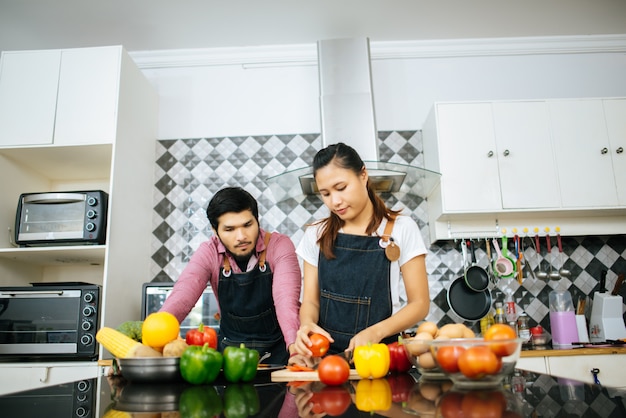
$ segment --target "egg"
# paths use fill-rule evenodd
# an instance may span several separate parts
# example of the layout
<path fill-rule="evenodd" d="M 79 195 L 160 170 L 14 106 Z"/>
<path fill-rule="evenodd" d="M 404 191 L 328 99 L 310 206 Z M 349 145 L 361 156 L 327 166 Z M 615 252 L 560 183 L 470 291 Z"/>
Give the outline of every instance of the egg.
<path fill-rule="evenodd" d="M 435 368 L 436 364 L 432 354 L 430 352 L 427 352 L 420 354 L 418 358 L 418 365 L 424 369 L 430 369 Z"/>
<path fill-rule="evenodd" d="M 463 338 L 475 338 L 476 336 L 473 330 L 468 327 L 465 327 L 463 331 Z"/>
<path fill-rule="evenodd" d="M 463 338 L 465 325 L 461 324 L 447 324 L 440 327 L 438 335 L 441 336 L 446 336 L 450 338 Z"/>
<path fill-rule="evenodd" d="M 420 343 L 423 341 L 429 341 L 433 340 L 433 336 L 427 332 L 423 332 L 415 335 L 415 337 L 405 341 L 405 345 L 410 354 L 416 356 L 428 351 L 429 347 L 427 343 Z"/>
<path fill-rule="evenodd" d="M 432 337 L 436 336 L 438 331 L 438 327 L 436 323 L 429 321 L 424 321 L 426 322 L 421 323 L 416 330 L 416 334 L 422 333 L 424 332 L 429 333 Z"/>

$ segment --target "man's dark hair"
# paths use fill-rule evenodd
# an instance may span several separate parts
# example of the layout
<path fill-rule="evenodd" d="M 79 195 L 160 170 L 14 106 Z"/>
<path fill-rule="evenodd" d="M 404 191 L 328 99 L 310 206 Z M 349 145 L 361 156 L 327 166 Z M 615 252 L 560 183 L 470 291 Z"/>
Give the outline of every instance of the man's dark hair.
<path fill-rule="evenodd" d="M 218 220 L 221 215 L 230 212 L 239 213 L 246 210 L 250 210 L 258 223 L 258 207 L 257 202 L 251 194 L 239 187 L 228 187 L 218 191 L 213 197 L 207 206 L 206 213 L 210 223 L 216 231 L 218 228 Z"/>

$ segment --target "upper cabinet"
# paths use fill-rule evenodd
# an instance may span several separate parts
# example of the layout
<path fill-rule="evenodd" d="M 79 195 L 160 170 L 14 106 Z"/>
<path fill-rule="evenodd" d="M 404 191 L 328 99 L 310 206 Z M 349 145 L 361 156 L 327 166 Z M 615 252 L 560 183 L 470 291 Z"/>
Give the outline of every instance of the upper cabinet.
<path fill-rule="evenodd" d="M 473 235 L 498 234 L 501 228 L 539 228 L 560 226 L 564 234 L 574 235 L 588 231 L 580 228 L 580 220 L 590 223 L 587 215 L 602 216 L 601 224 L 606 224 L 608 233 L 620 233 L 609 218 L 617 216 L 623 224 L 626 205 L 626 169 L 624 149 L 626 145 L 626 99 L 583 99 L 579 100 L 555 100 L 436 103 L 424 124 L 423 131 L 425 168 L 441 172 L 441 183 L 428 198 L 432 241 Z"/>
<path fill-rule="evenodd" d="M 12 51 L 3 53 L 0 69 L 0 145 L 13 145 L 18 146 L 48 144 L 64 145 L 113 143 L 116 136 L 121 57 L 118 49 L 108 47 L 42 51 Z"/>
<path fill-rule="evenodd" d="M 459 103 L 437 104 L 431 113 L 424 127 L 424 156 L 426 168 L 442 173 L 440 189 L 442 211 L 447 213 L 498 212 L 504 209 L 553 208 L 560 206 L 555 163 L 550 141 L 549 125 L 546 105 L 542 102 L 485 103 Z"/>
<path fill-rule="evenodd" d="M 567 208 L 626 206 L 626 157 L 623 153 L 626 143 L 626 100 L 573 100 L 549 102 L 550 115 L 553 131 L 553 142 L 557 151 L 555 155 L 558 168 L 563 206 Z"/>

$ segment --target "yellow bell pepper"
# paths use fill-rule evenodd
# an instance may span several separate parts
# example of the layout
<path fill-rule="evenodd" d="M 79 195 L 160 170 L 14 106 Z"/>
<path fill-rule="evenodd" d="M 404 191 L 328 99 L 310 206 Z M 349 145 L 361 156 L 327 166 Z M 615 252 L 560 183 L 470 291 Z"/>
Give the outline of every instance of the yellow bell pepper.
<path fill-rule="evenodd" d="M 392 391 L 389 383 L 386 379 L 380 378 L 378 379 L 369 379 L 361 380 L 357 383 L 355 397 L 355 406 L 361 411 L 369 412 L 380 411 L 385 411 L 391 408 L 392 402 Z"/>
<path fill-rule="evenodd" d="M 353 354 L 353 359 L 356 371 L 363 378 L 380 378 L 387 375 L 390 365 L 390 353 L 387 345 L 383 343 L 371 344 L 368 345 L 356 347 Z"/>

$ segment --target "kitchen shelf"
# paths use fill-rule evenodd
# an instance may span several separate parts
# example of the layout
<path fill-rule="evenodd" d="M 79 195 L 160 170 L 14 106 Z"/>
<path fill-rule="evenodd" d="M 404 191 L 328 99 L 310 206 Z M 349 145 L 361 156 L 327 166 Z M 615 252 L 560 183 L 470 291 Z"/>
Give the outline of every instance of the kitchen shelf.
<path fill-rule="evenodd" d="M 26 147 L 6 147 L 0 148 L 0 154 L 20 165 L 49 179 L 54 180 L 77 179 L 88 180 L 109 179 L 111 171 L 112 144 L 96 144 L 92 145 L 66 146 L 41 145 Z"/>
<path fill-rule="evenodd" d="M 95 266 L 104 264 L 106 247 L 105 245 L 100 245 L 86 246 L 82 245 L 80 246 L 67 246 L 49 247 L 51 246 L 37 247 L 5 248 L 0 250 L 0 258 L 26 263 L 33 265 L 42 266 L 79 265 L 90 265 Z"/>

